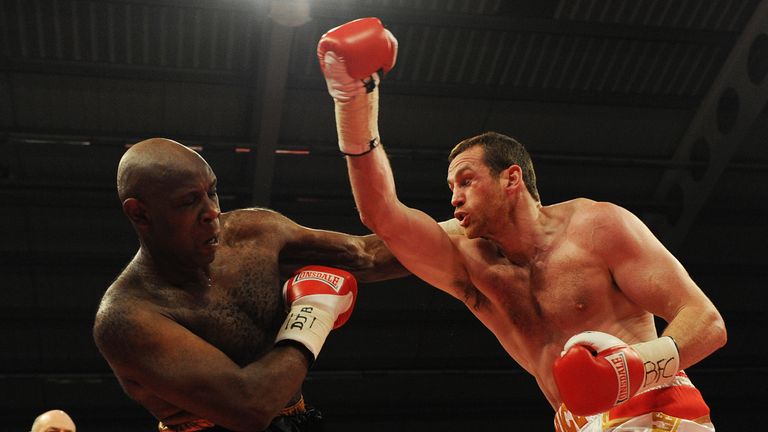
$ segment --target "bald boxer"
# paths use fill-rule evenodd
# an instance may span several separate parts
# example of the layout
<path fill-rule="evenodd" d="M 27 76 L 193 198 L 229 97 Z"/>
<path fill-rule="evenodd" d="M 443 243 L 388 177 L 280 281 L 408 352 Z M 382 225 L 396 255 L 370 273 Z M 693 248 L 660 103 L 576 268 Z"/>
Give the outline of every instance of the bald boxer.
<path fill-rule="evenodd" d="M 396 63 L 397 41 L 375 18 L 364 18 L 328 31 L 318 43 L 318 58 L 334 103 L 340 150 L 347 158 L 349 176 L 361 220 L 386 243 L 403 265 L 423 280 L 464 302 L 471 312 L 493 332 L 509 355 L 534 377 L 556 413 L 555 428 L 559 431 L 713 431 L 708 407 L 683 371 L 726 343 L 726 329 L 718 311 L 677 260 L 635 215 L 617 205 L 581 198 L 545 206 L 540 201 L 533 164 L 524 146 L 506 135 L 489 132 L 462 141 L 450 151 L 446 182 L 453 193 L 451 202 L 465 235 L 448 235 L 429 215 L 401 204 L 396 194 L 392 170 L 380 141 L 377 125 L 379 78 Z M 663 318 L 668 324 L 659 338 L 653 315 Z"/>
<path fill-rule="evenodd" d="M 319 353 L 329 332 L 346 322 L 355 302 L 357 277 L 364 281 L 400 276 L 407 274 L 378 239 L 372 236 L 361 237 L 303 227 L 276 212 L 265 209 L 249 209 L 220 213 L 216 176 L 208 163 L 197 153 L 170 139 L 154 138 L 134 144 L 120 160 L 116 183 L 123 210 L 137 233 L 140 245 L 137 253 L 104 294 L 95 319 L 93 333 L 96 344 L 114 372 L 125 392 L 160 420 L 159 431 L 307 431 L 319 428 L 320 414 L 303 403 L 301 386 L 309 367 Z M 292 276 L 281 274 L 281 268 L 295 270 L 301 264 L 325 264 L 297 269 Z"/>
<path fill-rule="evenodd" d="M 35 419 L 31 428 L 31 432 L 76 432 L 76 427 L 73 421 L 66 412 L 57 409 L 48 411 L 40 415 Z"/>

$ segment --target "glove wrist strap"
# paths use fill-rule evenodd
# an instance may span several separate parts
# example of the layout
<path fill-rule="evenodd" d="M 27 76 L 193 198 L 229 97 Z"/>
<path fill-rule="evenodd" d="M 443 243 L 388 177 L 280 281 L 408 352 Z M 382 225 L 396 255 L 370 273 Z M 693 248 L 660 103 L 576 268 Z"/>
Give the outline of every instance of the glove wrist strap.
<path fill-rule="evenodd" d="M 644 363 L 644 371 L 645 375 L 644 382 L 638 392 L 642 392 L 651 388 L 667 384 L 673 381 L 677 372 L 679 371 L 680 363 L 679 353 L 675 340 L 668 336 L 666 336 L 650 341 L 631 345 L 638 352 Z"/>
<path fill-rule="evenodd" d="M 370 93 L 362 94 L 356 96 L 350 100 L 345 102 L 335 101 L 335 108 L 336 123 L 340 152 L 346 156 L 362 156 L 372 151 L 379 144 L 378 121 L 378 89 Z"/>
<path fill-rule="evenodd" d="M 315 306 L 303 304 L 293 304 L 284 323 L 277 334 L 275 343 L 288 339 L 301 343 L 309 350 L 316 359 L 325 341 L 333 326 L 335 319 L 331 314 Z"/>
<path fill-rule="evenodd" d="M 341 154 L 344 156 L 357 157 L 365 155 L 369 153 L 375 149 L 378 145 L 379 141 L 377 137 L 376 137 L 372 139 L 368 142 L 369 148 L 366 150 L 362 152 L 358 153 L 347 153 L 342 150 L 340 150 Z"/>

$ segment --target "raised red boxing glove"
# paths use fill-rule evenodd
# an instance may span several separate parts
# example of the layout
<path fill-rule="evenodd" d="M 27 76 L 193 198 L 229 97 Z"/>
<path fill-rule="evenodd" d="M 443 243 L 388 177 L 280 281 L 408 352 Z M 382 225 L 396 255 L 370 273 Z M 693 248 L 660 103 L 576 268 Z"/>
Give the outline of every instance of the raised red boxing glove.
<path fill-rule="evenodd" d="M 302 343 L 316 358 L 330 331 L 343 325 L 350 317 L 356 300 L 357 292 L 357 282 L 353 275 L 343 270 L 322 266 L 308 266 L 300 269 L 283 285 L 283 292 L 286 303 L 291 306 L 288 315 L 276 338 L 276 342 L 287 339 Z"/>
<path fill-rule="evenodd" d="M 347 75 L 356 80 L 366 79 L 381 69 L 385 73 L 392 69 L 396 63 L 397 42 L 393 35 L 385 29 L 378 18 L 370 17 L 355 20 L 334 28 L 322 35 L 317 48 L 317 53 L 321 68 L 325 71 L 327 65 L 325 57 L 327 52 L 333 52 L 339 61 L 345 63 Z"/>
<path fill-rule="evenodd" d="M 361 156 L 373 151 L 379 141 L 378 122 L 378 90 L 376 90 L 379 80 L 378 71 L 388 72 L 395 65 L 397 52 L 397 41 L 391 33 L 385 29 L 377 18 L 365 18 L 352 21 L 330 30 L 322 36 L 318 44 L 317 53 L 329 93 L 334 98 L 337 130 L 340 151 L 346 156 Z"/>
<path fill-rule="evenodd" d="M 567 341 L 560 358 L 555 361 L 553 368 L 553 375 L 563 403 L 573 414 L 585 416 L 605 412 L 647 389 L 671 382 L 679 368 L 679 354 L 674 340 L 670 337 L 663 337 L 647 342 L 629 345 L 620 339 L 606 333 L 589 331 L 577 334 Z"/>

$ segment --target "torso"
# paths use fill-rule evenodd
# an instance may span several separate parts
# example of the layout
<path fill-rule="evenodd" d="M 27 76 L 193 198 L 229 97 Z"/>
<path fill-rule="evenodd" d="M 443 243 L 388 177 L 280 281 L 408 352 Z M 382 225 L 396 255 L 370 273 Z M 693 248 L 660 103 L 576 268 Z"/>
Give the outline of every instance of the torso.
<path fill-rule="evenodd" d="M 157 282 L 156 278 L 142 277 L 132 262 L 108 291 L 102 304 L 110 302 L 115 310 L 131 307 L 146 301 L 161 314 L 168 316 L 224 353 L 241 367 L 257 360 L 272 348 L 276 334 L 286 315 L 278 266 L 278 257 L 284 243 L 274 229 L 264 229 L 252 230 L 246 235 L 233 229 L 235 225 L 223 215 L 222 220 L 219 249 L 209 268 L 211 280 L 210 287 L 199 294 L 194 294 Z M 187 413 L 160 399 L 136 382 L 119 379 L 128 393 L 158 418 L 174 424 L 194 419 L 194 415 Z M 290 402 L 295 401 L 300 395 L 299 391 Z"/>
<path fill-rule="evenodd" d="M 631 343 L 656 337 L 652 315 L 642 310 L 623 295 L 612 279 L 610 271 L 595 251 L 599 246 L 591 243 L 592 226 L 584 218 L 584 208 L 590 204 L 590 200 L 576 200 L 561 204 L 557 210 L 562 223 L 554 235 L 549 249 L 537 256 L 534 262 L 518 265 L 512 263 L 499 253 L 495 245 L 488 241 L 480 239 L 471 240 L 461 237 L 453 238 L 466 260 L 465 261 L 472 284 L 459 296 L 474 314 L 495 334 L 506 350 L 517 362 L 536 378 L 547 399 L 555 408 L 561 403 L 551 373 L 551 367 L 568 338 L 584 330 L 598 330 L 610 333 Z"/>
<path fill-rule="evenodd" d="M 205 301 L 177 301 L 167 309 L 186 328 L 218 348 L 239 365 L 243 366 L 256 360 L 271 347 L 278 329 L 285 317 L 285 307 L 282 299 L 277 259 L 277 248 L 258 238 L 232 245 L 222 244 L 211 267 L 211 290 Z"/>

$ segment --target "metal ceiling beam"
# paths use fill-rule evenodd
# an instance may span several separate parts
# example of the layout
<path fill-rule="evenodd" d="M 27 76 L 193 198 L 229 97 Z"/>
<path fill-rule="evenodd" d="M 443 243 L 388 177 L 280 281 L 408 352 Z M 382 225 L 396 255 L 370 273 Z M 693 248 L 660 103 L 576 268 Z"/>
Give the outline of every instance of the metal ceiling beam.
<path fill-rule="evenodd" d="M 612 92 L 608 91 L 597 93 L 593 90 L 544 88 L 520 87 L 500 87 L 496 85 L 457 83 L 408 82 L 393 80 L 385 81 L 387 94 L 402 94 L 424 96 L 439 98 L 464 98 L 476 100 L 499 101 L 534 101 L 556 103 L 587 105 L 599 105 L 662 108 L 694 109 L 699 101 L 697 97 L 685 95 L 642 94 L 636 93 Z M 288 84 L 290 88 L 302 90 L 316 90 L 325 84 L 321 75 L 314 76 L 293 76 Z"/>
<path fill-rule="evenodd" d="M 768 66 L 764 60 L 768 53 L 768 0 L 763 0 L 757 7 L 704 99 L 671 159 L 679 164 L 694 161 L 707 163 L 704 167 L 685 169 L 667 169 L 654 194 L 654 200 L 678 201 L 680 213 L 663 215 L 646 215 L 646 219 L 669 248 L 674 250 L 680 247 L 703 206 L 709 198 L 721 175 L 728 166 L 739 144 L 744 141 L 752 126 L 768 102 Z"/>
<path fill-rule="evenodd" d="M 249 205 L 269 207 L 274 169 L 274 162 L 280 130 L 286 83 L 289 70 L 290 53 L 296 26 L 304 24 L 300 21 L 293 23 L 280 18 L 285 11 L 280 8 L 288 3 L 272 0 L 271 5 L 270 18 L 265 26 L 265 34 L 263 40 L 267 41 L 266 48 L 262 52 L 258 79 L 257 96 L 254 103 L 250 137 L 256 144 L 255 151 L 251 151 L 250 171 L 252 176 L 250 200 Z M 300 16 L 301 10 L 288 11 Z M 291 2 L 296 5 L 301 2 Z"/>
<path fill-rule="evenodd" d="M 399 26 L 418 26 L 460 28 L 471 30 L 494 30 L 508 32 L 525 32 L 574 35 L 589 37 L 626 39 L 649 41 L 668 41 L 672 40 L 677 42 L 708 45 L 731 44 L 736 35 L 733 31 L 690 28 L 681 28 L 622 24 L 592 21 L 570 20 L 504 15 L 458 14 L 430 10 L 402 9 L 383 6 L 358 5 L 343 3 L 319 2 L 312 7 L 312 15 L 319 19 L 331 19 L 340 23 L 363 16 L 378 16 L 386 25 Z"/>

